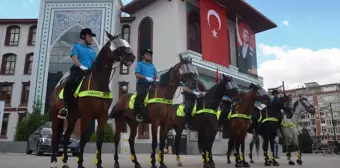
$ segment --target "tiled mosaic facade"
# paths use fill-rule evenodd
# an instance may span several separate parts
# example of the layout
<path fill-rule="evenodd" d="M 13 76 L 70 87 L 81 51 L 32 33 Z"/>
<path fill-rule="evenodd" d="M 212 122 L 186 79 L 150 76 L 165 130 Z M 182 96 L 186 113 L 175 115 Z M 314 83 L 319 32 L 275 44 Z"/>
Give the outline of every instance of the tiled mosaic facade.
<path fill-rule="evenodd" d="M 37 40 L 36 51 L 34 61 L 34 68 L 33 72 L 37 72 L 33 76 L 31 88 L 32 92 L 30 98 L 30 102 L 41 101 L 44 105 L 45 99 L 45 93 L 47 85 L 47 79 L 50 51 L 54 42 L 58 40 L 63 34 L 76 25 L 80 25 L 83 27 L 90 27 L 97 35 L 96 40 L 101 47 L 107 39 L 104 39 L 104 29 L 111 33 L 114 26 L 112 16 L 115 12 L 115 9 L 113 1 L 109 2 L 96 2 L 76 3 L 66 2 L 54 3 L 48 2 L 42 3 L 43 13 L 40 15 L 37 36 L 42 38 Z"/>

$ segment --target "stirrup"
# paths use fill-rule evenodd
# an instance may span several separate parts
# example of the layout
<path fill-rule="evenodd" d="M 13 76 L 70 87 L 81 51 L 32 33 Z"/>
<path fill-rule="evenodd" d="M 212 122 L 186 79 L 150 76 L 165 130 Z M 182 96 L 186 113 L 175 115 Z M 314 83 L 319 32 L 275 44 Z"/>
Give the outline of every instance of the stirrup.
<path fill-rule="evenodd" d="M 139 114 L 137 114 L 136 117 L 136 121 L 138 122 L 142 122 L 143 121 L 143 117 Z"/>
<path fill-rule="evenodd" d="M 66 119 L 68 115 L 68 111 L 67 108 L 62 108 L 59 112 L 57 117 L 60 119 Z M 66 113 L 66 115 L 65 116 L 61 116 L 60 113 L 63 111 L 67 112 Z"/>

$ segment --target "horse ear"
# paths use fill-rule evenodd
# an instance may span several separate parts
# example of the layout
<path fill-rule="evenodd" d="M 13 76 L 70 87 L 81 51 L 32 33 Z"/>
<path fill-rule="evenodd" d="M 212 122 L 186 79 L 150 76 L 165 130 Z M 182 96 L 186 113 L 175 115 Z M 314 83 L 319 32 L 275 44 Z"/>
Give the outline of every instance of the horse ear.
<path fill-rule="evenodd" d="M 184 57 L 183 59 L 182 53 L 179 54 L 180 60 L 180 62 L 183 62 L 184 61 Z"/>

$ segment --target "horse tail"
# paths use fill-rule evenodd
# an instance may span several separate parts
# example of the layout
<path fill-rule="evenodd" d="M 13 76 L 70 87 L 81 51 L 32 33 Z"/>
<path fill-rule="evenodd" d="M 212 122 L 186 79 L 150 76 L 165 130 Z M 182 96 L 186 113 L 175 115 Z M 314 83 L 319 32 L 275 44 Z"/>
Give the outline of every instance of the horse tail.
<path fill-rule="evenodd" d="M 254 135 L 256 139 L 255 140 L 255 147 L 257 156 L 259 156 L 260 142 L 259 137 L 256 133 L 256 135 Z"/>

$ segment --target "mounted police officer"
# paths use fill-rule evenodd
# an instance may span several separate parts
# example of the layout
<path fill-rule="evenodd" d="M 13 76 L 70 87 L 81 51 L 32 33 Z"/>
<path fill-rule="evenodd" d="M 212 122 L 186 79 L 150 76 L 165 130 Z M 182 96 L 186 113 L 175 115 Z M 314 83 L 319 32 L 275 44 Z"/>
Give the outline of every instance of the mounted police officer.
<path fill-rule="evenodd" d="M 75 90 L 77 86 L 76 85 L 77 79 L 84 77 L 86 75 L 86 71 L 91 70 L 93 62 L 95 61 L 96 57 L 96 52 L 91 46 L 94 37 L 97 35 L 93 33 L 91 29 L 88 28 L 82 29 L 80 33 L 80 37 L 81 41 L 73 44 L 72 47 L 70 54 L 73 64 L 70 69 L 70 75 L 67 80 L 64 89 L 63 97 L 64 101 L 64 108 L 59 111 L 58 118 L 63 119 L 67 118 L 69 109 L 71 108 L 75 108 L 71 104 L 75 104 L 75 100 L 73 96 L 74 90 Z"/>
<path fill-rule="evenodd" d="M 142 122 L 143 118 L 141 114 L 143 109 L 143 102 L 151 84 L 156 81 L 159 81 L 159 78 L 157 74 L 157 70 L 153 64 L 152 63 L 152 55 L 153 53 L 151 49 L 146 49 L 143 54 L 143 60 L 137 63 L 136 70 L 135 68 L 135 73 L 137 80 L 136 88 L 137 94 L 134 105 L 134 109 L 136 114 L 136 119 L 138 122 Z"/>
<path fill-rule="evenodd" d="M 198 88 L 198 82 L 196 81 L 184 81 L 186 82 L 181 82 L 181 84 L 179 85 L 183 86 L 184 102 L 184 110 L 187 122 L 187 127 L 190 127 L 189 122 L 190 124 L 191 116 L 192 112 L 194 107 L 196 103 L 197 98 L 198 98 L 203 95 L 202 94 Z"/>
<path fill-rule="evenodd" d="M 278 103 L 279 98 L 279 94 L 281 93 L 277 92 L 279 91 L 275 89 L 272 91 L 272 95 L 273 97 L 271 99 L 271 103 L 274 107 L 276 104 L 277 103 Z M 273 114 L 278 120 L 280 124 L 282 120 L 282 119 L 280 111 L 278 114 Z"/>
<path fill-rule="evenodd" d="M 223 123 L 228 115 L 231 111 L 233 103 L 233 100 L 229 97 L 225 95 L 226 96 L 223 96 L 220 106 L 221 110 L 221 113 L 219 118 L 218 129 L 219 131 L 223 130 L 221 128 L 223 124 Z"/>

